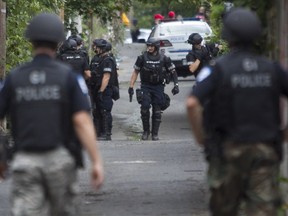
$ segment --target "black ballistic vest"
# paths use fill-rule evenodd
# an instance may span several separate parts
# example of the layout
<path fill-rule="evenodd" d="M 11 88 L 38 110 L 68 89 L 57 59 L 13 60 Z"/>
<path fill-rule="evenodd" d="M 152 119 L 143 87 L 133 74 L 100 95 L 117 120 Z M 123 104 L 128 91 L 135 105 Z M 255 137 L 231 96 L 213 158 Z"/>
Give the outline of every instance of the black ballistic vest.
<path fill-rule="evenodd" d="M 34 151 L 43 151 L 52 149 L 63 144 L 67 144 L 69 139 L 68 135 L 72 128 L 70 111 L 68 105 L 68 80 L 68 74 L 71 70 L 70 68 L 52 59 L 46 59 L 45 61 L 28 63 L 18 68 L 11 72 L 12 95 L 11 106 L 11 110 L 12 130 L 17 150 Z"/>
<path fill-rule="evenodd" d="M 101 74 L 99 72 L 99 66 L 100 60 L 101 58 L 97 55 L 95 55 L 92 59 L 90 64 L 90 68 L 91 74 L 90 82 L 93 87 L 98 86 L 98 87 L 101 86 L 102 79 L 101 78 Z"/>
<path fill-rule="evenodd" d="M 87 61 L 87 60 L 80 51 L 76 50 L 74 51 L 71 50 L 67 51 L 61 55 L 61 60 L 67 63 L 72 66 L 73 69 L 78 73 L 82 75 L 83 75 L 85 68 L 83 66 L 85 61 Z"/>
<path fill-rule="evenodd" d="M 201 58 L 200 64 L 196 71 L 194 72 L 195 76 L 197 76 L 203 67 L 205 65 L 209 63 L 209 62 L 212 58 L 212 53 L 211 55 L 210 51 L 207 46 L 201 46 L 201 49 L 197 50 L 199 49 L 192 49 L 192 50 L 188 52 L 187 56 L 194 56 L 193 57 L 193 59 L 196 59 L 195 55 L 196 56 L 197 56 L 196 53 L 198 52 L 203 53 L 201 54 L 205 57 L 202 59 Z M 189 57 L 188 58 L 189 61 Z"/>
<path fill-rule="evenodd" d="M 144 52 L 143 57 L 143 66 L 140 71 L 140 75 L 141 81 L 142 83 L 151 84 L 160 84 L 164 82 L 164 73 L 163 69 L 164 61 L 164 56 L 159 54 L 158 54 L 155 56 L 148 54 L 148 52 Z"/>
<path fill-rule="evenodd" d="M 92 59 L 90 67 L 91 71 L 91 81 L 96 85 L 94 86 L 99 87 L 101 86 L 104 73 L 105 62 L 110 61 L 112 64 L 113 65 L 109 81 L 108 86 L 119 86 L 118 77 L 116 67 L 116 62 L 112 56 L 108 55 L 107 55 L 103 57 L 94 58 Z"/>
<path fill-rule="evenodd" d="M 279 140 L 280 131 L 279 127 L 280 123 L 279 104 L 280 91 L 278 87 L 276 72 L 272 63 L 264 58 L 247 53 L 238 51 L 237 53 L 231 53 L 218 60 L 216 63 L 217 72 L 220 76 L 220 81 L 215 95 L 209 103 L 209 111 L 208 115 L 210 119 L 210 127 L 215 131 L 224 136 L 228 140 L 236 142 L 274 142 Z"/>

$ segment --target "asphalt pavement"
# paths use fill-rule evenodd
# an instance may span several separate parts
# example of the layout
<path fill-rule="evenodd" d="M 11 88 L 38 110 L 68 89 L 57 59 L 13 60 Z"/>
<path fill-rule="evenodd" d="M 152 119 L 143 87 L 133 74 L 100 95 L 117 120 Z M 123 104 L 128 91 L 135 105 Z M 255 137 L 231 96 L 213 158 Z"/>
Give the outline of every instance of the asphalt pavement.
<path fill-rule="evenodd" d="M 115 102 L 113 110 L 113 118 L 112 141 L 104 141 L 98 142 L 103 159 L 105 171 L 105 182 L 100 190 L 94 191 L 90 184 L 89 175 L 89 161 L 86 156 L 86 169 L 79 171 L 79 203 L 81 210 L 81 216 L 182 216 L 208 216 L 207 206 L 208 194 L 206 179 L 206 166 L 203 156 L 202 150 L 194 141 L 187 118 L 185 106 L 185 100 L 191 89 L 193 82 L 190 78 L 179 78 L 180 93 L 173 97 L 171 93 L 172 84 L 168 85 L 165 90 L 171 98 L 171 106 L 163 114 L 159 133 L 160 141 L 140 141 L 142 129 L 139 105 L 134 97 L 130 104 L 128 96 L 128 84 L 136 58 L 144 48 L 144 44 L 128 44 L 119 47 L 120 67 L 119 74 L 121 98 Z M 0 216 L 9 216 L 9 198 L 10 180 L 0 183 Z"/>

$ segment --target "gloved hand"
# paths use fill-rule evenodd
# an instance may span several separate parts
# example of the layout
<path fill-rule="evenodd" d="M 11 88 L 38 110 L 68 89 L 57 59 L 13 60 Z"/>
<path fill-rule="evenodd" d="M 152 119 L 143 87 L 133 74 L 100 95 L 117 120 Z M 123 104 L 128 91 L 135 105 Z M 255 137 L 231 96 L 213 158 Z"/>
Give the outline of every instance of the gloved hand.
<path fill-rule="evenodd" d="M 131 87 L 129 87 L 128 91 L 129 97 L 129 101 L 132 102 L 132 98 L 134 93 L 134 89 Z"/>
<path fill-rule="evenodd" d="M 173 95 L 175 95 L 179 93 L 179 86 L 178 85 L 174 85 L 174 87 L 171 91 Z"/>
<path fill-rule="evenodd" d="M 99 91 L 98 90 L 97 96 L 100 101 L 103 101 L 103 92 Z"/>

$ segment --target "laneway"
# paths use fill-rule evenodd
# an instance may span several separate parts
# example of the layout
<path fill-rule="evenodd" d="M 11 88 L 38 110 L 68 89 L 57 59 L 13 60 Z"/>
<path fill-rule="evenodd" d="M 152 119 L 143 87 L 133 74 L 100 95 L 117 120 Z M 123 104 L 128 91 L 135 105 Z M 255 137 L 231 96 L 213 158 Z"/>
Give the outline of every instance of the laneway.
<path fill-rule="evenodd" d="M 89 183 L 89 163 L 86 161 L 86 169 L 79 172 L 81 216 L 157 216 L 161 215 L 170 216 L 208 216 L 207 205 L 208 196 L 205 175 L 206 166 L 203 159 L 202 150 L 194 141 L 186 118 L 185 101 L 193 82 L 190 78 L 180 79 L 180 94 L 173 97 L 171 93 L 172 85 L 166 87 L 166 91 L 171 98 L 171 105 L 163 114 L 162 122 L 159 133 L 160 141 L 142 141 L 138 140 L 142 131 L 139 106 L 134 96 L 132 104 L 128 100 L 128 83 L 133 65 L 144 44 L 130 44 L 120 49 L 121 59 L 119 77 L 121 84 L 121 99 L 116 102 L 113 111 L 114 123 L 112 141 L 100 141 L 100 148 L 104 162 L 106 178 L 105 183 L 99 191 L 94 192 Z M 9 216 L 9 189 L 10 181 L 0 182 L 0 215 Z"/>

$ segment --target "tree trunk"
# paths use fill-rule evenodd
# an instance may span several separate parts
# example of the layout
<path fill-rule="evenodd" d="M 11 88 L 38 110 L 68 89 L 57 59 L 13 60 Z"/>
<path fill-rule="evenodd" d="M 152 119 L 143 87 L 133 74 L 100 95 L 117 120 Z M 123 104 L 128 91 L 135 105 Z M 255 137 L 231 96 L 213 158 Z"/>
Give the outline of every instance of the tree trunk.
<path fill-rule="evenodd" d="M 5 3 L 1 0 L 0 1 L 0 40 L 0 80 L 3 80 L 5 76 L 6 70 L 5 72 L 6 56 L 6 3 Z M 6 121 L 4 120 L 2 121 L 0 121 L 0 129 L 2 129 L 6 130 Z"/>
<path fill-rule="evenodd" d="M 0 79 L 2 79 L 5 77 L 5 73 L 6 55 L 6 3 L 5 3 L 1 0 L 0 1 L 0 11 L 1 9 L 0 18 Z"/>
<path fill-rule="evenodd" d="M 278 56 L 277 60 L 279 60 L 282 66 L 288 69 L 288 37 L 287 39 L 288 31 L 288 13 L 287 15 L 288 7 L 288 0 L 278 0 L 277 3 L 277 8 L 278 20 L 277 18 L 278 23 L 277 27 L 274 32 L 278 33 L 277 34 L 277 51 Z M 287 99 L 282 99 L 282 124 L 283 128 L 287 128 L 285 130 L 286 140 L 284 144 L 284 152 L 283 150 L 284 161 L 282 164 L 281 175 L 286 178 L 288 178 L 288 157 L 287 159 L 288 151 L 287 141 L 288 135 L 288 131 L 287 127 L 288 117 L 287 113 L 288 113 Z M 288 187 L 287 183 L 283 183 L 282 186 L 282 193 L 284 196 L 284 201 L 287 205 L 288 199 Z M 285 215 L 288 215 L 286 209 Z"/>

